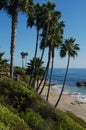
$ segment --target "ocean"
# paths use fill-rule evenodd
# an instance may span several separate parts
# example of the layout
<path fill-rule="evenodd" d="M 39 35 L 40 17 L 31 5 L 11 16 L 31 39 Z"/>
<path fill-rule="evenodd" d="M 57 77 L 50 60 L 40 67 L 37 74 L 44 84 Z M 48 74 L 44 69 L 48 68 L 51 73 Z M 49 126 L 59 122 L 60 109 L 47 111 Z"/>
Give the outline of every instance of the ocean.
<path fill-rule="evenodd" d="M 86 83 L 86 69 L 74 69 L 76 68 L 72 69 L 73 68 L 69 69 L 66 82 L 64 90 L 65 94 L 77 95 L 78 99 L 80 96 L 80 100 L 83 99 L 83 102 L 86 102 L 86 86 L 79 87 L 75 84 L 79 81 L 85 81 Z M 53 70 L 52 79 L 52 83 L 55 91 L 56 91 L 60 92 L 63 82 L 66 69 L 60 68 L 58 69 L 54 68 Z M 49 80 L 49 75 L 48 78 Z"/>

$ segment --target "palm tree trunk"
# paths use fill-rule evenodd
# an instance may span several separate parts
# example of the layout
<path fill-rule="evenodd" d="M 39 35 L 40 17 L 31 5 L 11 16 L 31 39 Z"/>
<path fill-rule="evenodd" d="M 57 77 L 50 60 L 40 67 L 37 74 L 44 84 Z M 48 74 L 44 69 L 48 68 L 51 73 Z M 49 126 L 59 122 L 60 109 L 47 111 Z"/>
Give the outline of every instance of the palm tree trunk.
<path fill-rule="evenodd" d="M 35 67 L 35 63 L 37 54 L 38 46 L 38 40 L 39 34 L 39 30 L 37 30 L 37 35 L 36 44 L 34 57 L 33 69 L 32 73 L 30 77 L 29 85 L 31 85 L 31 87 L 33 83 L 31 83 L 36 81 L 35 80 L 33 81 L 32 79 Z M 35 84 L 36 83 L 34 83 L 34 84 Z M 35 86 L 33 86 L 33 87 L 34 87 Z"/>
<path fill-rule="evenodd" d="M 22 68 L 24 68 L 24 58 L 22 58 Z"/>
<path fill-rule="evenodd" d="M 48 69 L 48 63 L 47 63 L 44 73 L 40 82 L 36 89 L 36 91 L 38 91 L 45 77 L 46 73 Z"/>
<path fill-rule="evenodd" d="M 47 39 L 49 28 L 49 22 L 47 28 L 46 36 L 43 49 L 42 52 L 40 60 L 42 61 L 43 59 L 44 54 L 45 50 L 45 46 L 46 46 Z M 47 70 L 48 65 L 47 65 L 44 73 L 40 83 L 36 90 L 37 90 L 37 92 L 40 87 L 42 83 Z M 40 67 L 38 70 L 37 76 L 39 73 Z"/>
<path fill-rule="evenodd" d="M 45 49 L 47 41 L 47 39 L 49 28 L 49 22 L 48 24 L 46 34 L 46 36 L 43 49 L 41 57 L 41 61 L 42 61 L 44 54 Z"/>
<path fill-rule="evenodd" d="M 51 69 L 50 78 L 49 82 L 47 95 L 46 100 L 47 101 L 48 101 L 50 89 L 51 85 L 52 75 L 53 70 L 54 58 L 54 49 L 52 52 L 52 64 Z"/>
<path fill-rule="evenodd" d="M 17 16 L 18 16 L 17 12 L 13 15 L 12 16 L 12 28 L 11 37 L 11 41 L 10 54 L 10 78 L 14 79 L 13 78 L 13 71 L 14 73 L 13 66 L 14 56 L 14 52 L 16 40 L 16 36 L 17 24 Z"/>
<path fill-rule="evenodd" d="M 27 57 L 26 55 L 25 62 L 25 68 L 27 68 Z"/>
<path fill-rule="evenodd" d="M 49 47 L 48 61 L 48 63 L 46 72 L 45 79 L 43 85 L 43 86 L 40 91 L 39 94 L 40 96 L 41 94 L 44 89 L 47 79 L 47 78 L 49 67 L 51 56 L 51 51 Z"/>
<path fill-rule="evenodd" d="M 56 108 L 61 98 L 64 88 L 65 85 L 68 72 L 69 65 L 70 59 L 70 54 L 68 57 L 68 62 L 65 75 L 62 88 L 58 99 L 55 105 Z"/>

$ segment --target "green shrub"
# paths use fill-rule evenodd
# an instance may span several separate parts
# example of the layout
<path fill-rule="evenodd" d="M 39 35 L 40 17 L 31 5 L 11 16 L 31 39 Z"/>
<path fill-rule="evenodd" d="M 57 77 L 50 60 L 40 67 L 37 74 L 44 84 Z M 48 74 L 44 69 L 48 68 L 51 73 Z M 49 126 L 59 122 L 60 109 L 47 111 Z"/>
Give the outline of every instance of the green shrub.
<path fill-rule="evenodd" d="M 34 111 L 39 113 L 44 119 L 53 119 L 53 120 L 58 122 L 58 117 L 56 109 L 55 109 L 49 104 L 44 101 L 45 100 L 40 99 L 39 101 L 39 99 L 34 102 L 36 103 L 33 103 L 33 106 L 31 106 Z"/>
<path fill-rule="evenodd" d="M 30 76 L 28 75 L 26 75 L 26 71 L 24 69 L 20 67 L 15 67 L 14 70 L 15 74 L 17 74 L 21 76 L 24 82 L 26 82 L 28 84 Z"/>
<path fill-rule="evenodd" d="M 0 130 L 29 130 L 29 128 L 25 122 L 24 121 L 24 120 L 19 117 L 15 114 L 14 114 L 7 108 L 1 105 L 0 106 Z"/>
<path fill-rule="evenodd" d="M 27 108 L 31 105 L 36 98 L 36 94 L 35 91 L 32 91 L 31 88 L 29 90 L 26 86 L 19 84 L 21 83 L 19 83 L 8 78 L 3 78 L 1 79 L 0 80 L 0 102 L 2 102 L 8 105 L 13 107 L 19 111 L 25 110 Z"/>
<path fill-rule="evenodd" d="M 25 70 L 20 67 L 15 67 L 14 70 L 14 72 L 21 75 L 25 75 L 26 74 Z"/>
<path fill-rule="evenodd" d="M 9 126 L 5 126 L 4 123 L 3 124 L 0 120 L 0 130 L 9 130 Z"/>
<path fill-rule="evenodd" d="M 40 115 L 32 110 L 33 109 L 29 109 L 25 112 L 22 112 L 21 117 L 22 115 L 22 117 L 33 130 L 44 130 L 44 119 L 40 116 L 42 115 Z"/>

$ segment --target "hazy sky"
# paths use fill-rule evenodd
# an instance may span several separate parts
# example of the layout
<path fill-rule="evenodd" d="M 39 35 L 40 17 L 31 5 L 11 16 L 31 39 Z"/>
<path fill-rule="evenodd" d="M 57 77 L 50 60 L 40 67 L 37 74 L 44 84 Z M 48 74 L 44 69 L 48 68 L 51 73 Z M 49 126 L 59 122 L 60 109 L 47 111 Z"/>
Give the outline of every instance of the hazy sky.
<path fill-rule="evenodd" d="M 64 33 L 64 38 L 67 38 L 72 37 L 76 39 L 76 44 L 77 42 L 80 46 L 80 52 L 78 53 L 78 57 L 74 59 L 71 58 L 70 67 L 73 68 L 86 68 L 86 59 L 85 61 L 86 53 L 86 0 L 50 0 L 56 4 L 56 10 L 60 11 L 62 12 L 62 16 L 61 20 L 63 20 L 65 24 Z M 28 60 L 29 63 L 29 59 L 31 59 L 34 55 L 35 44 L 36 36 L 36 31 L 35 27 L 32 29 L 27 29 L 26 24 L 27 19 L 25 15 L 23 14 L 19 14 L 18 20 L 17 35 L 15 52 L 14 63 L 16 65 L 21 66 L 21 58 L 20 54 L 22 50 L 29 53 Z M 10 43 L 11 25 L 11 19 L 9 15 L 7 15 L 5 11 L 1 11 L 0 14 L 0 52 L 5 52 L 4 58 L 10 59 Z M 55 58 L 55 62 L 54 67 L 64 67 L 62 68 L 66 67 L 67 59 L 68 58 L 61 59 L 57 50 L 56 51 Z M 43 2 L 47 2 L 47 0 L 41 0 L 41 3 Z M 44 60 L 46 63 L 46 53 L 45 56 Z M 35 2 L 39 2 L 40 0 L 34 0 Z M 41 55 L 40 51 L 39 54 L 40 55 Z"/>

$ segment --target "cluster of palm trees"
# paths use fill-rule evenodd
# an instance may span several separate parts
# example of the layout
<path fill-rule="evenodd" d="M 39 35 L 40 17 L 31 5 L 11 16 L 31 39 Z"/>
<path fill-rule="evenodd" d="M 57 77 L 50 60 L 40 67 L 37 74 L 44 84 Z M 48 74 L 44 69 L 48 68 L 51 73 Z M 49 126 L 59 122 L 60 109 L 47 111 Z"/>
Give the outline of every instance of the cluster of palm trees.
<path fill-rule="evenodd" d="M 18 12 L 20 11 L 26 14 L 28 18 L 27 19 L 27 27 L 33 28 L 31 27 L 35 26 L 36 28 L 36 33 L 37 31 L 36 40 L 36 44 L 33 63 L 33 68 L 30 74 L 30 78 L 29 85 L 35 87 L 35 83 L 37 79 L 36 77 L 39 77 L 41 68 L 41 64 L 43 60 L 45 49 L 48 48 L 47 63 L 45 69 L 42 73 L 41 80 L 40 78 L 40 83 L 37 84 L 36 90 L 37 90 L 39 94 L 41 94 L 45 86 L 45 85 L 49 71 L 49 67 L 50 69 L 51 67 L 50 72 L 49 82 L 47 96 L 46 101 L 48 101 L 51 83 L 52 75 L 53 70 L 55 53 L 55 49 L 60 49 L 60 55 L 61 57 L 65 57 L 66 53 L 68 56 L 68 62 L 66 72 L 64 79 L 62 90 L 59 97 L 57 103 L 56 101 L 55 107 L 56 107 L 60 99 L 65 85 L 68 69 L 69 65 L 70 57 L 75 57 L 77 54 L 78 49 L 79 51 L 79 45 L 77 44 L 75 44 L 75 39 L 71 38 L 64 40 L 63 35 L 65 25 L 63 21 L 60 21 L 61 16 L 61 12 L 55 10 L 55 4 L 49 1 L 40 5 L 39 3 L 35 4 L 34 4 L 32 0 L 1 0 L 0 5 L 0 10 L 4 9 L 11 17 L 12 23 L 11 39 L 10 56 L 10 76 L 13 80 L 13 70 L 14 52 L 16 40 L 16 32 L 18 21 Z M 40 46 L 41 52 L 39 60 L 39 67 L 36 68 L 36 62 L 38 55 L 37 53 L 39 48 L 38 47 Z M 25 57 L 24 52 L 21 52 L 22 60 Z M 24 68 L 24 66 L 22 63 L 22 68 Z M 40 91 L 40 86 L 42 86 Z M 51 61 L 51 65 L 50 67 L 50 63 Z M 35 73 L 35 78 L 34 76 Z M 40 42 L 40 45 L 39 44 Z M 42 82 L 43 81 L 45 82 Z"/>
<path fill-rule="evenodd" d="M 40 91 L 39 90 L 39 94 L 41 94 L 45 86 L 45 85 L 47 78 L 50 65 L 50 61 L 52 62 L 51 67 L 49 82 L 47 96 L 46 101 L 48 101 L 50 89 L 51 82 L 52 76 L 53 67 L 54 63 L 54 59 L 55 53 L 54 55 L 55 49 L 60 49 L 60 55 L 61 57 L 65 57 L 67 53 L 68 57 L 68 62 L 66 71 L 63 83 L 63 86 L 61 92 L 57 101 L 55 105 L 55 107 L 56 107 L 60 100 L 65 84 L 67 76 L 68 70 L 69 65 L 70 57 L 75 57 L 77 54 L 78 49 L 79 51 L 79 45 L 77 44 L 75 44 L 75 39 L 74 39 L 71 37 L 65 40 L 63 40 L 63 32 L 64 26 L 65 26 L 63 21 L 60 21 L 61 16 L 61 12 L 57 11 L 55 11 L 55 4 L 49 2 L 46 4 L 42 4 L 41 7 L 38 3 L 35 7 L 35 10 L 34 14 L 29 16 L 28 18 L 27 25 L 31 27 L 36 26 L 37 34 L 36 47 L 34 56 L 33 69 L 31 75 L 30 81 L 30 85 L 31 85 L 35 84 L 35 80 L 31 80 L 34 78 L 32 78 L 34 74 L 35 68 L 36 59 L 37 55 L 38 45 L 39 36 L 41 36 L 40 47 L 40 48 L 42 51 L 40 58 L 41 62 L 42 61 L 45 49 L 48 48 L 48 58 L 47 65 L 46 65 L 44 73 L 39 84 L 36 89 L 38 91 L 41 85 L 42 85 L 42 81 L 44 80 L 44 83 Z M 39 75 L 39 73 L 40 67 L 39 67 L 35 75 Z"/>

